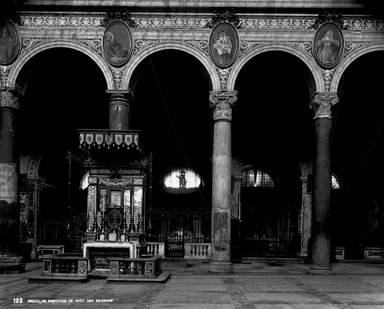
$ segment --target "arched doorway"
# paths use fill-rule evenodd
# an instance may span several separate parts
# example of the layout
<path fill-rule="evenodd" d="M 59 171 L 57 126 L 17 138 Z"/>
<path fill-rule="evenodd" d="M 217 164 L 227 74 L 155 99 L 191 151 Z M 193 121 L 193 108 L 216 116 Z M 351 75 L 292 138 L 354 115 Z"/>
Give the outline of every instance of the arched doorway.
<path fill-rule="evenodd" d="M 333 169 L 338 175 L 343 185 L 337 197 L 332 202 L 334 241 L 336 245 L 345 247 L 345 255 L 347 259 L 364 259 L 364 247 L 384 247 L 384 240 L 382 236 L 384 231 L 384 197 L 382 191 L 384 166 L 383 162 L 384 148 L 384 135 L 383 108 L 384 92 L 382 72 L 384 68 L 384 51 L 377 51 L 365 54 L 353 61 L 345 70 L 339 83 L 340 103 L 335 107 L 332 145 Z"/>
<path fill-rule="evenodd" d="M 309 108 L 310 91 L 314 86 L 309 69 L 299 58 L 284 52 L 273 51 L 263 53 L 251 59 L 240 71 L 235 89 L 239 91 L 237 104 L 233 114 L 233 156 L 236 162 L 234 172 L 241 177 L 242 184 L 240 194 L 240 215 L 238 219 L 233 218 L 233 226 L 239 226 L 238 238 L 234 237 L 234 241 L 240 243 L 241 254 L 248 257 L 261 256 L 295 256 L 300 250 L 300 238 L 299 215 L 301 207 L 301 193 L 302 189 L 299 161 L 311 161 L 313 148 L 312 113 Z M 273 186 L 265 186 L 261 183 L 257 183 L 257 177 L 272 179 Z M 246 177 L 254 178 L 250 185 Z"/>
<path fill-rule="evenodd" d="M 132 108 L 132 128 L 141 130 L 144 151 L 152 153 L 153 160 L 152 169 L 151 202 L 147 204 L 147 241 L 165 242 L 166 257 L 184 257 L 184 244 L 188 242 L 210 242 L 210 198 L 212 138 L 211 130 L 212 126 L 210 109 L 208 100 L 210 87 L 209 78 L 204 67 L 196 58 L 182 51 L 170 50 L 163 50 L 150 55 L 139 64 L 134 73 L 131 84 L 135 101 Z M 201 183 L 193 190 L 186 190 L 182 187 L 172 189 L 168 188 L 166 183 L 169 177 L 182 177 L 182 171 L 190 171 L 201 177 Z M 201 227 L 196 229 L 196 223 Z"/>
<path fill-rule="evenodd" d="M 17 84 L 24 88 L 24 94 L 20 110 L 20 138 L 19 142 L 21 154 L 26 155 L 33 154 L 37 152 L 42 154 L 39 174 L 48 185 L 42 188 L 41 198 L 31 198 L 35 195 L 30 194 L 31 200 L 29 204 L 33 206 L 37 212 L 37 227 L 36 244 L 67 244 L 71 226 L 82 228 L 86 209 L 86 202 L 84 193 L 79 190 L 79 185 L 83 172 L 81 158 L 77 157 L 78 139 L 77 129 L 86 127 L 105 128 L 108 123 L 108 106 L 105 99 L 106 84 L 104 76 L 97 65 L 87 56 L 77 51 L 66 48 L 53 48 L 41 52 L 30 59 L 22 68 L 17 79 Z M 68 150 L 73 150 L 71 164 L 69 163 Z"/>

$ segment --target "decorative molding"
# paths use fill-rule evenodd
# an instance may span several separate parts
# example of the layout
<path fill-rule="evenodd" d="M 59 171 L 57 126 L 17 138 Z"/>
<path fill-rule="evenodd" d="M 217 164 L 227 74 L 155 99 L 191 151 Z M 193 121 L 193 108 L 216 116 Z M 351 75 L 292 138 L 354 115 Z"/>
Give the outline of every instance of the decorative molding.
<path fill-rule="evenodd" d="M 133 54 L 134 55 L 138 54 L 141 50 L 145 49 L 149 49 L 148 48 L 156 45 L 165 41 L 161 40 L 135 40 L 135 42 Z"/>
<path fill-rule="evenodd" d="M 344 29 L 347 29 L 351 31 L 382 31 L 384 28 L 384 21 L 382 20 L 370 19 L 357 18 L 355 19 L 348 19 L 344 20 L 344 24 L 343 25 Z"/>
<path fill-rule="evenodd" d="M 10 91 L 0 91 L 0 107 L 8 107 L 16 109 L 19 109 L 19 100 L 17 96 L 18 95 L 16 95 Z"/>
<path fill-rule="evenodd" d="M 339 99 L 337 93 L 323 92 L 319 93 L 316 93 L 313 97 L 312 102 L 312 106 L 315 110 L 315 114 L 314 119 L 321 118 L 327 118 L 332 119 L 332 114 L 331 109 L 332 105 L 334 105 L 338 103 Z"/>
<path fill-rule="evenodd" d="M 219 76 L 220 82 L 220 88 L 222 91 L 226 91 L 227 89 L 227 83 L 230 73 L 232 69 L 233 68 L 222 69 L 216 68 Z"/>
<path fill-rule="evenodd" d="M 132 18 L 130 13 L 128 12 L 107 12 L 106 16 L 103 20 L 102 22 L 102 26 L 105 27 L 111 22 L 117 20 L 119 20 L 125 22 L 128 26 L 132 28 L 136 27 L 136 23 L 135 22 Z"/>
<path fill-rule="evenodd" d="M 81 39 L 83 40 L 78 40 L 76 41 L 92 49 L 98 54 L 101 56 L 103 55 L 102 46 L 102 40 L 100 39 Z"/>
<path fill-rule="evenodd" d="M 210 105 L 213 110 L 213 121 L 232 121 L 232 107 L 237 100 L 237 91 L 211 91 L 209 99 L 210 101 Z"/>
<path fill-rule="evenodd" d="M 344 53 L 343 54 L 343 58 L 347 56 L 351 53 L 359 49 L 368 45 L 368 42 L 346 42 L 345 45 Z"/>
<path fill-rule="evenodd" d="M 325 92 L 329 92 L 330 90 L 331 85 L 334 73 L 334 70 L 322 70 L 323 82 L 324 80 L 324 86 Z"/>
<path fill-rule="evenodd" d="M 211 20 L 207 18 L 179 17 L 172 18 L 168 17 L 157 17 L 153 18 L 147 17 L 140 17 L 136 18 L 133 18 L 138 28 L 151 29 L 165 29 L 163 28 L 170 29 L 202 29 L 206 28 L 208 23 Z"/>
<path fill-rule="evenodd" d="M 207 23 L 206 27 L 212 28 L 221 22 L 227 22 L 231 24 L 236 28 L 239 28 L 240 22 L 240 20 L 233 9 L 229 10 L 231 11 L 225 10 L 216 10 L 211 20 Z"/>
<path fill-rule="evenodd" d="M 0 66 L 0 89 L 2 88 L 6 88 L 9 74 L 11 69 L 11 66 Z"/>
<path fill-rule="evenodd" d="M 293 17 L 291 18 L 287 18 L 281 17 L 283 18 L 257 18 L 241 19 L 240 22 L 239 27 L 246 29 L 269 30 L 300 30 L 305 31 L 312 28 L 315 22 L 315 18 L 297 18 Z"/>
<path fill-rule="evenodd" d="M 346 30 L 348 28 L 345 28 L 342 14 L 334 11 L 325 11 L 321 13 L 320 12 L 312 27 L 315 29 L 317 29 L 324 23 L 328 22 L 332 22 L 336 24 L 342 29 Z"/>
<path fill-rule="evenodd" d="M 196 40 L 187 40 L 189 41 L 184 41 L 184 42 L 193 47 L 194 47 L 204 53 L 204 54 L 208 56 L 208 41 Z"/>
<path fill-rule="evenodd" d="M 103 21 L 103 17 L 99 16 L 56 16 L 50 15 L 46 16 L 40 15 L 37 16 L 33 15 L 20 15 L 20 26 L 39 28 L 37 27 L 63 27 L 86 28 L 91 28 L 100 27 Z"/>
<path fill-rule="evenodd" d="M 239 50 L 240 54 L 244 54 L 253 49 L 257 47 L 259 47 L 263 45 L 267 45 L 269 43 L 264 42 L 250 41 L 241 41 Z"/>
<path fill-rule="evenodd" d="M 47 42 L 50 39 L 44 38 L 28 38 L 28 37 L 22 39 L 22 47 L 21 54 L 22 54 L 35 47 L 36 46 Z"/>
<path fill-rule="evenodd" d="M 287 41 L 288 44 L 298 48 L 299 49 L 308 53 L 312 55 L 312 42 L 308 41 Z"/>
<path fill-rule="evenodd" d="M 121 90 L 123 86 L 122 83 L 122 78 L 124 74 L 126 68 L 125 66 L 123 67 L 118 68 L 110 66 L 111 71 L 113 76 L 114 84 L 116 90 Z"/>

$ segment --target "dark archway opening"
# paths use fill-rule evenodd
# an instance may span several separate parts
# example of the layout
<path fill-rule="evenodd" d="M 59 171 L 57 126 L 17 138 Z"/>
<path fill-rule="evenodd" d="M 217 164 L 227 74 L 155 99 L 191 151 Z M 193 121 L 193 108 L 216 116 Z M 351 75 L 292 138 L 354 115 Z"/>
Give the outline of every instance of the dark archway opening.
<path fill-rule="evenodd" d="M 211 113 L 208 100 L 211 87 L 206 70 L 196 58 L 183 52 L 174 50 L 167 50 L 158 52 L 147 57 L 137 68 L 134 75 L 134 104 L 132 110 L 132 128 L 141 130 L 142 134 L 143 147 L 145 151 L 153 153 L 153 161 L 151 203 L 147 205 L 148 215 L 148 241 L 166 241 L 166 255 L 174 257 L 184 255 L 183 242 L 207 242 L 210 238 L 210 198 L 212 137 L 211 132 L 212 128 Z M 193 170 L 202 178 L 202 184 L 193 192 L 178 194 L 177 192 L 164 189 L 164 176 L 174 168 L 181 168 Z M 167 244 L 176 249 L 167 251 Z"/>
<path fill-rule="evenodd" d="M 67 242 L 70 224 L 82 230 L 86 212 L 86 197 L 84 192 L 79 190 L 80 181 L 84 172 L 80 158 L 77 158 L 78 140 L 77 128 L 108 128 L 108 106 L 105 95 L 106 85 L 104 77 L 98 66 L 87 56 L 77 51 L 65 48 L 54 48 L 42 52 L 32 58 L 22 69 L 18 78 L 18 82 L 25 90 L 20 111 L 20 128 L 19 137 L 20 153 L 28 156 L 38 154 L 43 155 L 37 178 L 32 178 L 26 175 L 27 181 L 25 188 L 28 192 L 26 208 L 30 216 L 35 216 L 37 230 L 33 229 L 33 221 L 30 217 L 27 223 L 30 231 L 29 240 L 37 244 L 62 244 Z M 67 150 L 72 150 L 73 156 L 70 179 Z"/>
<path fill-rule="evenodd" d="M 333 170 L 338 173 L 341 184 L 341 189 L 333 200 L 332 206 L 334 241 L 336 245 L 346 247 L 346 259 L 362 259 L 364 252 L 364 247 L 384 247 L 384 240 L 382 236 L 384 232 L 384 196 L 382 190 L 384 183 L 383 173 L 384 169 L 384 125 L 383 118 L 384 108 L 382 103 L 384 99 L 384 91 L 382 74 L 384 67 L 384 51 L 368 53 L 357 59 L 346 69 L 339 84 L 340 102 L 334 109 L 334 124 L 332 144 Z"/>
<path fill-rule="evenodd" d="M 310 90 L 313 85 L 310 72 L 303 62 L 295 56 L 282 52 L 266 52 L 251 59 L 240 72 L 235 89 L 239 91 L 238 100 L 233 112 L 233 157 L 237 160 L 238 169 L 247 165 L 253 166 L 270 174 L 276 181 L 277 185 L 273 188 L 249 187 L 242 186 L 240 192 L 240 207 L 239 218 L 233 218 L 233 227 L 239 226 L 238 235 L 233 236 L 234 241 L 240 243 L 242 256 L 295 256 L 300 250 L 300 229 L 298 220 L 301 207 L 301 174 L 299 162 L 303 162 L 312 160 L 313 144 L 313 135 L 312 124 L 313 112 L 309 109 L 310 97 Z M 239 169 L 236 174 L 240 175 Z"/>

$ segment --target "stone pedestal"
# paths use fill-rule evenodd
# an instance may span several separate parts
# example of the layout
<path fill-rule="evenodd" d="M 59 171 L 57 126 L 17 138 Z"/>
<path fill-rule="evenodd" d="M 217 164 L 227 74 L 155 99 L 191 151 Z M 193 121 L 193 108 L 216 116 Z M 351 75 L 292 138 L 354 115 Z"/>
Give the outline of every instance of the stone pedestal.
<path fill-rule="evenodd" d="M 316 144 L 314 165 L 313 184 L 312 226 L 312 249 L 311 264 L 308 273 L 313 274 L 328 274 L 333 273 L 331 265 L 331 257 L 332 253 L 329 221 L 331 192 L 331 170 L 330 147 L 330 140 L 332 128 L 331 107 L 333 104 L 337 103 L 338 99 L 336 93 L 317 93 L 314 98 L 313 103 L 315 110 L 315 132 Z"/>
<path fill-rule="evenodd" d="M 231 252 L 231 231 L 230 222 L 231 200 L 231 132 L 232 106 L 236 100 L 236 92 L 211 92 L 210 100 L 213 111 L 214 129 L 212 167 L 212 242 L 211 260 L 209 270 L 211 273 L 232 273 Z"/>

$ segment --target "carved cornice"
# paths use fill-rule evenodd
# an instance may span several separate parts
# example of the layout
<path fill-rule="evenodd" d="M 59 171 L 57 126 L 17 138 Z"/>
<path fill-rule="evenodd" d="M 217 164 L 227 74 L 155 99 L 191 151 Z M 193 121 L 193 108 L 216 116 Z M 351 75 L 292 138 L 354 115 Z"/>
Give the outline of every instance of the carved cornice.
<path fill-rule="evenodd" d="M 300 18 L 294 17 L 268 18 L 262 17 L 264 18 L 255 18 L 241 19 L 239 26 L 244 29 L 270 30 L 307 30 L 311 28 L 315 22 L 315 18 Z"/>
<path fill-rule="evenodd" d="M 19 109 L 19 100 L 18 96 L 13 92 L 15 91 L 0 91 L 0 107 L 8 107 L 16 109 Z"/>
<path fill-rule="evenodd" d="M 103 21 L 103 17 L 99 16 L 80 16 L 76 15 L 68 16 L 60 16 L 46 15 L 48 16 L 40 15 L 22 15 L 20 21 L 20 26 L 31 27 L 64 27 L 87 28 L 100 27 Z"/>
<path fill-rule="evenodd" d="M 237 100 L 237 91 L 211 91 L 209 99 L 210 101 L 210 105 L 213 110 L 213 121 L 232 121 L 232 107 Z"/>
<path fill-rule="evenodd" d="M 338 103 L 339 99 L 337 93 L 323 92 L 319 93 L 317 93 L 313 96 L 312 101 L 312 107 L 314 108 L 315 112 L 314 119 L 321 118 L 327 118 L 332 119 L 332 114 L 331 109 L 332 105 L 334 105 Z"/>
<path fill-rule="evenodd" d="M 382 20 L 369 19 L 359 18 L 352 18 L 350 19 L 345 19 L 344 22 L 343 27 L 351 31 L 382 31 L 384 28 L 384 21 Z"/>
<path fill-rule="evenodd" d="M 220 88 L 222 91 L 226 91 L 227 89 L 227 84 L 228 78 L 232 69 L 233 68 L 223 69 L 216 68 L 220 81 Z"/>

